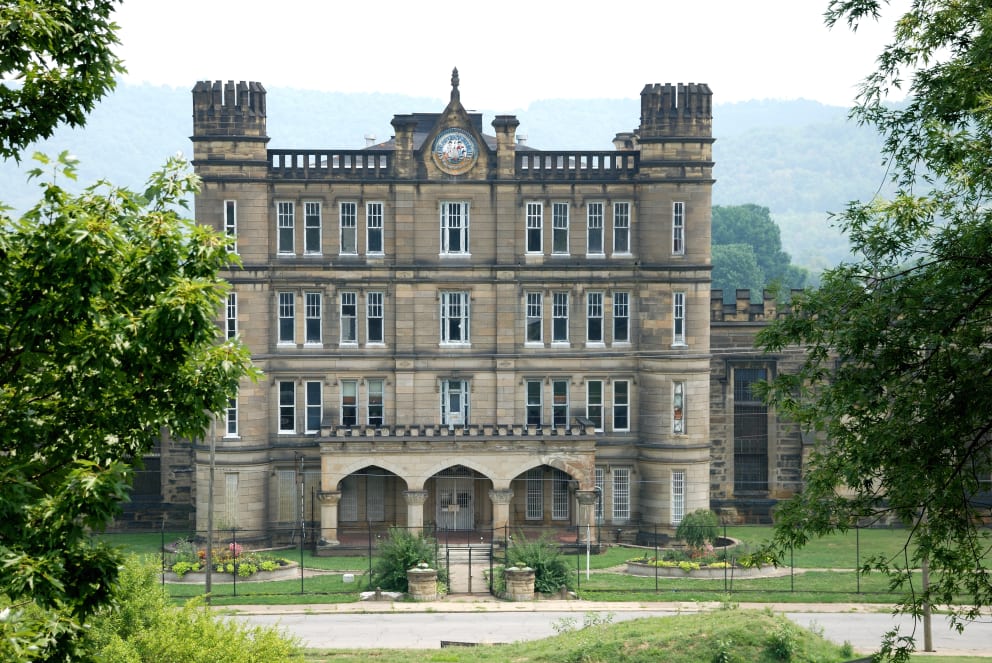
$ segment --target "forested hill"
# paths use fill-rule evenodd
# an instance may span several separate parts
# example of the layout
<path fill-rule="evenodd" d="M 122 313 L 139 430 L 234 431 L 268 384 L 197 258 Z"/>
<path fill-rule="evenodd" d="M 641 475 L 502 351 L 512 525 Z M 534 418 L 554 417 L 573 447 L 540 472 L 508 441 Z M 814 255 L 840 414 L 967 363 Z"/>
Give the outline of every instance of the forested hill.
<path fill-rule="evenodd" d="M 873 132 L 846 121 L 847 109 L 806 101 L 763 101 L 714 105 L 715 205 L 754 203 L 768 207 L 782 230 L 783 247 L 797 264 L 817 269 L 836 262 L 846 255 L 846 245 L 826 221 L 826 212 L 842 210 L 847 200 L 872 197 L 882 183 L 884 173 L 878 152 L 879 141 Z M 124 84 L 97 106 L 83 130 L 60 130 L 54 138 L 27 151 L 19 167 L 15 162 L 0 163 L 0 200 L 21 212 L 38 199 L 37 189 L 26 182 L 25 170 L 36 165 L 28 158 L 35 149 L 54 154 L 67 149 L 81 160 L 79 182 L 86 185 L 101 177 L 121 185 L 140 187 L 146 175 L 177 151 L 191 156 L 191 83 L 189 89 Z M 398 113 L 442 111 L 445 99 L 384 94 L 340 94 L 277 88 L 268 89 L 268 130 L 271 148 L 361 148 L 368 134 L 382 141 L 392 136 L 391 118 Z M 634 130 L 639 122 L 639 98 L 615 100 L 538 100 L 525 109 L 483 109 L 485 128 L 496 114 L 516 114 L 528 144 L 539 149 L 611 149 L 614 133 Z"/>

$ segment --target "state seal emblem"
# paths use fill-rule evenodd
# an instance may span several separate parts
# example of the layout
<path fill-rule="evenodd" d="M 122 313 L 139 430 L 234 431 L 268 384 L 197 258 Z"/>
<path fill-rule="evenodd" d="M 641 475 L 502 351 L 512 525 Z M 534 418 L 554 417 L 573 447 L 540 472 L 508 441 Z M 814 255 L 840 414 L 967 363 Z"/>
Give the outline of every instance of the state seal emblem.
<path fill-rule="evenodd" d="M 478 157 L 478 150 L 475 142 L 471 135 L 459 128 L 449 128 L 438 134 L 433 143 L 432 156 L 435 163 L 443 172 L 453 175 L 463 174 L 474 166 Z"/>

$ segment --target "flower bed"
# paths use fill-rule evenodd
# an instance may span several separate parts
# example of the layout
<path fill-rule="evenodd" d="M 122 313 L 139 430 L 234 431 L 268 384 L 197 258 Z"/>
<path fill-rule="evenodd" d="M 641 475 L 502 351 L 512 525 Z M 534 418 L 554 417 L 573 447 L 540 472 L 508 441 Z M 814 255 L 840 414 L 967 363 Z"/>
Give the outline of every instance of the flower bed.
<path fill-rule="evenodd" d="M 626 564 L 626 572 L 631 575 L 651 577 L 704 578 L 720 578 L 729 577 L 740 578 L 757 577 L 768 571 L 759 567 L 746 568 L 739 566 L 732 566 L 725 562 L 715 562 L 711 564 L 701 564 L 693 562 L 670 562 L 663 560 L 657 562 L 628 560 Z"/>
<path fill-rule="evenodd" d="M 212 558 L 213 572 L 218 576 L 220 582 L 234 579 L 235 573 L 240 581 L 275 580 L 293 576 L 298 565 L 286 559 L 273 557 L 256 551 L 245 551 L 243 546 L 232 542 L 225 548 L 215 548 Z M 177 582 L 204 582 L 206 575 L 206 550 L 197 550 L 197 546 L 192 542 L 184 539 L 177 542 L 171 559 L 167 564 L 165 575 L 166 581 Z"/>

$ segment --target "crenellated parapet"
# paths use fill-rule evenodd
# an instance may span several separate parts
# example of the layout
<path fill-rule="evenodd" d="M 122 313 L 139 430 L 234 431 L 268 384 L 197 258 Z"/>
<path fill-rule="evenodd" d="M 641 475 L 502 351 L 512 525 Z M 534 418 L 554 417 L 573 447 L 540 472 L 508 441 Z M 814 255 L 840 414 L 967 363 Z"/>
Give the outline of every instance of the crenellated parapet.
<path fill-rule="evenodd" d="M 791 310 L 788 304 L 781 303 L 776 300 L 772 292 L 764 289 L 761 301 L 752 301 L 752 292 L 748 289 L 736 289 L 735 294 L 735 301 L 726 303 L 723 299 L 723 290 L 714 288 L 711 292 L 711 321 L 720 322 L 754 322 L 769 321 L 787 315 Z M 800 292 L 795 289 L 791 292 Z"/>
<path fill-rule="evenodd" d="M 260 83 L 240 81 L 236 84 L 232 81 L 199 81 L 193 89 L 193 98 L 194 140 L 198 138 L 227 137 L 242 137 L 266 139 L 266 91 Z"/>
<path fill-rule="evenodd" d="M 707 84 L 688 84 L 649 84 L 641 91 L 641 121 L 638 133 L 640 139 L 683 137 L 712 137 L 712 92 Z"/>

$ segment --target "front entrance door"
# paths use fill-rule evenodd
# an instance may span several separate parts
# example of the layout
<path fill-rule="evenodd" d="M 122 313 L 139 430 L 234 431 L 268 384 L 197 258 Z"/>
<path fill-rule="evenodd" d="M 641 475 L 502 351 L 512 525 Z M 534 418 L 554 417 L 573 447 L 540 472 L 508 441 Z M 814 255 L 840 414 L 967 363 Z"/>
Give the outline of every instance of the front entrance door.
<path fill-rule="evenodd" d="M 437 492 L 437 513 L 436 520 L 440 530 L 474 530 L 474 500 L 473 477 L 465 474 L 456 474 L 454 470 L 447 470 L 439 475 L 436 480 Z"/>

